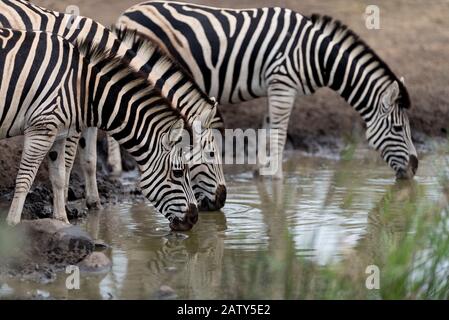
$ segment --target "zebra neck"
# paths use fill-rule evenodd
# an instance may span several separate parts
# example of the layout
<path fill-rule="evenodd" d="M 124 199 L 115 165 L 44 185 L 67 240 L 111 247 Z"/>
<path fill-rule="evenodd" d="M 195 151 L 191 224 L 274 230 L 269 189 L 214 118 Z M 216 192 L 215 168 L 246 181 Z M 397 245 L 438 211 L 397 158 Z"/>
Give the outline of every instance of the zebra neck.
<path fill-rule="evenodd" d="M 157 122 L 171 122 L 175 120 L 174 110 L 167 104 L 165 99 L 161 98 L 157 93 L 150 89 L 142 88 L 140 84 L 128 87 L 121 82 L 117 84 L 101 80 L 97 82 L 96 87 L 89 96 L 93 97 L 90 111 L 87 116 L 88 121 L 91 121 L 90 126 L 96 127 L 107 132 L 110 135 L 134 158 L 140 167 L 145 166 L 147 163 L 157 152 L 154 142 L 158 140 L 163 133 L 162 129 L 163 125 L 159 126 Z M 164 114 L 164 119 L 159 118 Z M 95 87 L 91 83 L 90 87 Z"/>
<path fill-rule="evenodd" d="M 184 70 L 158 51 L 156 51 L 151 58 L 140 70 L 147 74 L 149 82 L 153 84 L 156 88 L 160 90 L 162 96 L 166 98 L 170 102 L 173 107 L 177 108 L 182 115 L 186 118 L 190 125 L 196 116 L 201 113 L 204 108 L 214 106 L 214 102 L 210 101 L 209 97 L 205 94 Z"/>
<path fill-rule="evenodd" d="M 130 69 L 128 64 L 123 63 L 122 59 L 95 58 L 95 53 L 94 57 L 93 66 L 88 67 L 89 76 L 85 86 L 87 94 L 87 114 L 84 114 L 86 126 L 98 128 L 105 131 L 118 141 L 120 145 L 130 153 L 141 167 L 158 154 L 156 141 L 161 140 L 162 135 L 177 121 L 182 118 L 178 110 L 172 108 L 170 104 L 160 93 L 149 84 L 146 78 Z M 86 78 L 86 71 L 82 70 L 81 79 Z"/>
<path fill-rule="evenodd" d="M 328 50 L 329 53 L 325 62 L 328 87 L 334 90 L 358 112 L 367 123 L 375 112 L 381 95 L 384 91 L 394 80 L 391 76 L 389 70 L 386 70 L 382 61 L 370 53 L 365 53 L 363 46 L 351 46 L 347 47 L 339 43 L 334 43 L 331 41 Z"/>

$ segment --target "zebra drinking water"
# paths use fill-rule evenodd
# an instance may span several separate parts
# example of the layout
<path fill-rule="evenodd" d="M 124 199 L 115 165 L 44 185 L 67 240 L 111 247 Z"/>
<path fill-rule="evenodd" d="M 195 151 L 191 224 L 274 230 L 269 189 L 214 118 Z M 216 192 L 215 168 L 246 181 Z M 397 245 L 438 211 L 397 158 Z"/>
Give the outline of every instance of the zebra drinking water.
<path fill-rule="evenodd" d="M 67 137 L 78 133 L 88 127 L 96 127 L 105 131 L 115 139 L 134 157 L 141 171 L 140 185 L 143 193 L 161 213 L 169 219 L 171 228 L 175 230 L 188 230 L 196 223 L 198 214 L 197 204 L 190 182 L 189 171 L 180 141 L 184 128 L 189 128 L 184 117 L 163 98 L 160 93 L 149 85 L 148 80 L 132 70 L 125 60 L 87 42 L 81 42 L 78 47 L 60 37 L 49 33 L 0 29 L 0 138 L 25 135 L 24 148 L 17 178 L 14 198 L 7 219 L 8 223 L 13 225 L 19 223 L 24 202 L 43 158 L 49 152 L 50 170 L 55 172 L 54 186 L 60 202 L 64 200 L 65 157 L 64 148 Z M 56 218 L 66 221 L 68 217 L 61 215 Z M 135 52 L 148 50 L 143 46 Z"/>
<path fill-rule="evenodd" d="M 226 197 L 226 187 L 217 145 L 211 131 L 201 114 L 208 114 L 210 110 L 216 110 L 216 102 L 203 93 L 196 84 L 165 56 L 160 54 L 155 45 L 147 44 L 145 53 L 140 57 L 128 47 L 121 43 L 113 33 L 100 24 L 88 18 L 55 12 L 35 5 L 25 0 L 0 0 L 0 26 L 23 30 L 40 30 L 55 33 L 74 43 L 81 41 L 89 42 L 94 46 L 100 47 L 130 61 L 130 67 L 147 75 L 150 84 L 156 86 L 169 101 L 185 115 L 190 125 L 198 119 L 202 124 L 201 145 L 216 155 L 217 159 L 213 162 L 194 163 L 191 167 L 192 184 L 202 210 L 216 210 L 223 207 Z M 86 202 L 88 207 L 97 208 L 101 206 L 96 179 L 96 128 L 88 128 L 83 132 L 82 143 L 85 147 L 80 150 L 82 167 L 86 183 Z M 66 152 L 66 172 L 65 193 L 67 198 L 69 176 L 76 153 L 80 134 L 68 138 L 65 144 Z M 110 163 L 115 172 L 119 171 L 120 155 L 118 147 L 108 139 L 111 143 L 109 149 L 114 151 L 115 156 Z M 218 113 L 213 122 L 220 125 L 221 121 Z M 64 212 L 54 214 L 58 216 L 65 215 L 65 207 L 58 205 Z M 123 38 L 131 38 L 126 36 L 127 32 L 120 32 Z M 53 180 L 53 176 L 50 172 L 50 179 Z"/>
<path fill-rule="evenodd" d="M 283 7 L 234 10 L 178 2 L 150 1 L 132 7 L 124 12 L 118 20 L 117 25 L 137 30 L 141 34 L 159 43 L 170 55 L 187 69 L 205 92 L 216 97 L 220 103 L 236 103 L 268 95 L 268 108 L 267 127 L 278 130 L 272 157 L 278 161 L 276 177 L 282 179 L 282 155 L 286 139 L 290 114 L 297 96 L 310 95 L 322 87 L 328 87 L 339 93 L 363 118 L 367 127 L 366 136 L 369 142 L 396 173 L 398 178 L 412 178 L 418 167 L 417 154 L 412 141 L 406 109 L 411 105 L 408 93 L 404 85 L 378 56 L 356 34 L 340 23 L 330 18 L 317 15 L 309 18 Z"/>

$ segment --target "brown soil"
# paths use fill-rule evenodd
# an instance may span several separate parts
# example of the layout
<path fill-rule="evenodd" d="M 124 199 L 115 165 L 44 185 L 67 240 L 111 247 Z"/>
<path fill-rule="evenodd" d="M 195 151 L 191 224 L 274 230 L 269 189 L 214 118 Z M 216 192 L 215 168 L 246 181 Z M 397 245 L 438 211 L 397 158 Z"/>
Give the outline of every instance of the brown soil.
<path fill-rule="evenodd" d="M 446 136 L 449 123 L 449 63 L 448 59 L 449 45 L 449 2 L 442 0 L 398 0 L 394 1 L 382 0 L 375 1 L 380 8 L 381 30 L 370 30 L 366 28 L 363 16 L 365 9 L 373 1 L 365 0 L 335 0 L 331 1 L 303 0 L 299 1 L 289 0 L 233 0 L 221 1 L 204 0 L 195 2 L 217 6 L 243 8 L 249 7 L 274 6 L 287 7 L 307 15 L 317 12 L 330 15 L 344 22 L 363 38 L 385 61 L 398 76 L 404 76 L 413 102 L 413 107 L 409 112 L 414 138 L 423 144 L 429 137 Z M 342 99 L 329 90 L 322 90 L 313 96 L 299 99 L 292 115 L 289 130 L 290 143 L 295 147 L 311 151 L 322 145 L 333 147 L 338 143 L 335 137 L 343 138 L 362 134 L 360 117 Z M 111 25 L 124 10 L 139 2 L 135 0 L 35 0 L 35 3 L 54 10 L 65 11 L 68 5 L 78 5 L 81 14 L 93 18 L 106 25 Z M 234 128 L 259 127 L 266 110 L 265 101 L 252 101 L 241 105 L 221 106 L 221 110 L 229 127 Z M 0 193 L 10 195 L 13 187 L 21 152 L 21 138 L 0 141 Z M 75 177 L 74 198 L 82 197 L 80 189 L 82 185 L 78 169 L 75 169 Z M 47 173 L 44 165 L 37 178 L 37 187 L 43 184 L 45 191 Z M 99 188 L 110 191 L 119 188 L 118 184 L 109 185 L 101 179 Z M 38 194 L 37 198 L 42 198 L 43 194 Z M 46 199 L 51 196 L 46 194 Z"/>

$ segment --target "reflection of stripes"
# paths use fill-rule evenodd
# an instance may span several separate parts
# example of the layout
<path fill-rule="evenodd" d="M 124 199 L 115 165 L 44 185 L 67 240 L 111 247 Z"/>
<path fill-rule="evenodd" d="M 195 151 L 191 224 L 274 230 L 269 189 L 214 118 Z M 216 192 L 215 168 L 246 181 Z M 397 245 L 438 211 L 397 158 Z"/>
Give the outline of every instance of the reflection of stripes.
<path fill-rule="evenodd" d="M 159 43 L 190 72 L 198 83 L 209 95 L 216 96 L 220 103 L 235 103 L 264 96 L 269 96 L 269 126 L 280 130 L 277 151 L 280 155 L 284 147 L 291 110 L 297 95 L 308 95 L 314 93 L 318 88 L 327 86 L 335 90 L 359 112 L 369 126 L 368 138 L 373 145 L 380 150 L 384 159 L 397 171 L 408 165 L 409 155 L 416 155 L 410 136 L 409 122 L 404 111 L 410 104 L 406 88 L 372 50 L 349 29 L 333 19 L 316 15 L 308 18 L 287 9 L 277 8 L 244 9 L 240 10 L 216 8 L 177 2 L 151 1 L 131 7 L 119 18 L 118 24 L 133 29 Z M 385 114 L 385 103 L 389 103 L 389 108 Z"/>

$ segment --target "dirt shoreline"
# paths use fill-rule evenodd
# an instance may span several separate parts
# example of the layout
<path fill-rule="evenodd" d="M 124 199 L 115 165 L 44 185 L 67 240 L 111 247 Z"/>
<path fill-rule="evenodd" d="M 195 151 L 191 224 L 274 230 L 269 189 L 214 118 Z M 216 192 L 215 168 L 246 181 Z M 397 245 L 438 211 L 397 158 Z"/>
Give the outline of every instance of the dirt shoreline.
<path fill-rule="evenodd" d="M 130 183 L 124 184 L 122 180 L 112 178 L 109 174 L 109 170 L 106 163 L 106 142 L 104 138 L 100 138 L 97 145 L 98 154 L 97 165 L 97 180 L 100 197 L 103 205 L 111 205 L 124 200 L 142 201 L 145 199 L 138 189 L 136 184 Z M 7 150 L 4 152 L 0 153 L 0 203 L 11 203 L 14 193 L 15 180 L 17 173 L 21 155 L 22 147 L 22 137 L 18 137 L 7 140 L 0 141 L 0 150 Z M 38 174 L 30 192 L 27 197 L 22 217 L 23 219 L 52 218 L 52 197 L 53 195 L 50 182 L 48 178 L 48 172 L 47 161 L 44 161 L 39 170 Z M 69 190 L 69 202 L 67 205 L 67 212 L 70 220 L 77 219 L 84 217 L 87 212 L 84 200 L 85 199 L 84 180 L 78 159 L 76 159 L 71 178 Z M 125 155 L 122 161 L 124 168 L 130 171 L 136 170 L 134 162 L 129 156 Z"/>
<path fill-rule="evenodd" d="M 325 1 L 306 0 L 298 2 L 291 0 L 229 0 L 220 2 L 209 0 L 194 2 L 218 6 L 242 8 L 248 7 L 277 6 L 287 7 L 307 15 L 316 12 L 333 16 L 348 25 L 364 39 L 385 61 L 398 76 L 404 76 L 413 104 L 409 113 L 414 140 L 422 146 L 435 137 L 447 137 L 449 122 L 449 65 L 447 58 L 449 46 L 449 2 L 440 0 L 424 1 L 413 0 L 377 1 L 381 15 L 381 30 L 370 30 L 366 28 L 362 16 L 370 1 L 349 1 L 345 0 Z M 358 114 L 333 92 L 324 88 L 312 96 L 298 99 L 290 120 L 289 133 L 289 147 L 313 153 L 322 150 L 338 152 L 347 141 L 364 140 L 363 125 Z M 70 5 L 79 6 L 81 15 L 89 16 L 107 25 L 111 25 L 125 9 L 139 2 L 138 0 L 35 0 L 34 2 L 50 9 L 64 11 Z M 15 179 L 21 155 L 22 141 L 21 137 L 0 141 L 0 202 L 10 202 L 13 192 Z M 262 99 L 237 105 L 219 106 L 228 128 L 259 128 L 266 111 L 266 101 Z M 25 208 L 25 217 L 46 217 L 50 214 L 51 192 L 49 186 L 46 163 L 40 170 Z M 104 202 L 139 196 L 135 188 L 123 187 L 122 183 L 108 179 L 104 156 L 100 156 L 98 163 L 98 176 L 100 192 Z M 71 200 L 83 199 L 83 179 L 77 164 L 73 172 Z M 72 218 L 81 215 L 85 212 L 82 206 L 74 207 Z"/>

